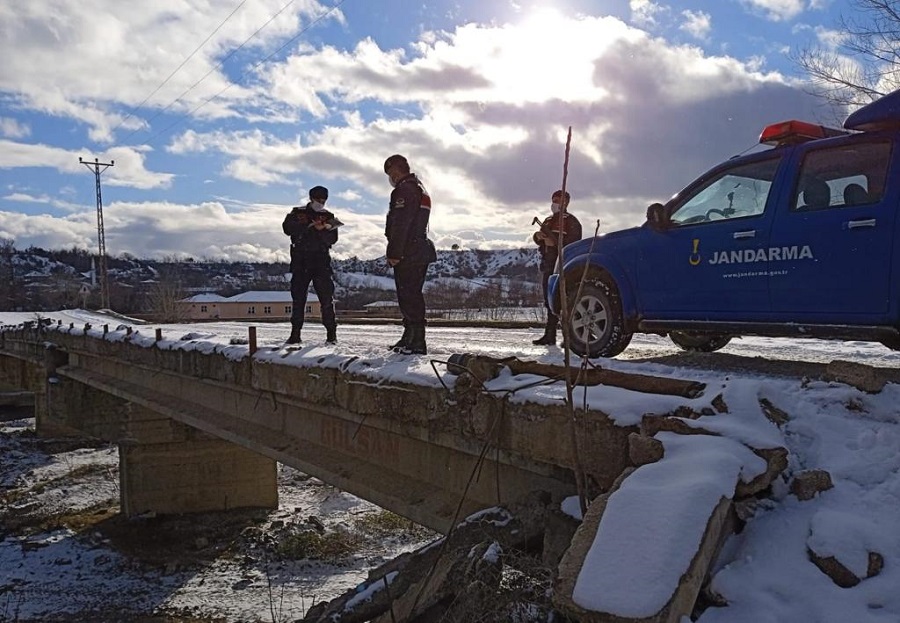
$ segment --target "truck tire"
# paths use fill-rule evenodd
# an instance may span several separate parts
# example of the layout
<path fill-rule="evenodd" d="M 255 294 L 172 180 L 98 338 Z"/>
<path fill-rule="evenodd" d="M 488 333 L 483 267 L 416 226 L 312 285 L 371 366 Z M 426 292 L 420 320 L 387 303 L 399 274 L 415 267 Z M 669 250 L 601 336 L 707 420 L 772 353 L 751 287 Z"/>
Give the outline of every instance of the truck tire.
<path fill-rule="evenodd" d="M 713 352 L 722 348 L 728 344 L 733 337 L 728 335 L 698 333 L 681 331 L 673 331 L 669 333 L 670 339 L 678 346 L 686 351 L 705 352 Z"/>
<path fill-rule="evenodd" d="M 607 277 L 600 277 L 584 283 L 579 299 L 576 302 L 577 285 L 573 285 L 567 293 L 569 300 L 571 350 L 580 356 L 597 357 L 613 357 L 621 353 L 631 341 L 632 333 L 626 331 L 624 323 L 619 293 L 614 283 Z"/>

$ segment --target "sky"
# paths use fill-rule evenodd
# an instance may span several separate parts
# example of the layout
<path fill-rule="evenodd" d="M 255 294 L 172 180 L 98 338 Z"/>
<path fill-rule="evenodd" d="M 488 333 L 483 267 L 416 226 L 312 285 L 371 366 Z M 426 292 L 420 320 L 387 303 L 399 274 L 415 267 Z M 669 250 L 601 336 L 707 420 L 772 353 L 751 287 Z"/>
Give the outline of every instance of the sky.
<path fill-rule="evenodd" d="M 790 55 L 808 45 L 834 45 L 839 15 L 852 15 L 852 0 L 696 0 L 676 3 L 647 0 L 379 0 L 165 0 L 92 4 L 68 0 L 0 3 L 0 238 L 12 239 L 18 247 L 98 249 L 94 162 L 115 163 L 101 172 L 105 247 L 111 256 L 278 261 L 288 260 L 288 240 L 279 225 L 291 207 L 305 202 L 310 186 L 329 187 L 328 207 L 345 223 L 332 255 L 370 259 L 385 255 L 384 220 L 391 188 L 381 166 L 392 153 L 405 154 L 432 194 L 431 236 L 440 248 L 507 248 L 531 246 L 532 217 L 549 215 L 550 194 L 562 184 L 567 128 L 573 129 L 566 187 L 586 233 L 640 225 L 648 203 L 667 199 L 711 166 L 754 147 L 763 126 L 793 117 L 832 124 L 841 118 L 810 93 Z"/>

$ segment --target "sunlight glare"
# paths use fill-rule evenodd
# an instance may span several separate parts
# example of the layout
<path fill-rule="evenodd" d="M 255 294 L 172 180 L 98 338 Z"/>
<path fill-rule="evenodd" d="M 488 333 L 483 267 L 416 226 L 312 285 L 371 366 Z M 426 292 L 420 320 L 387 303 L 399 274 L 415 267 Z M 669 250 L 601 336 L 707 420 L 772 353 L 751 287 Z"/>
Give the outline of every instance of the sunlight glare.
<path fill-rule="evenodd" d="M 498 89 L 512 102 L 539 102 L 553 99 L 576 100 L 596 98 L 604 92 L 593 85 L 593 61 L 601 55 L 606 46 L 598 20 L 581 20 L 563 15 L 555 8 L 543 7 L 529 13 L 517 24 L 509 27 L 502 47 L 488 70 Z"/>

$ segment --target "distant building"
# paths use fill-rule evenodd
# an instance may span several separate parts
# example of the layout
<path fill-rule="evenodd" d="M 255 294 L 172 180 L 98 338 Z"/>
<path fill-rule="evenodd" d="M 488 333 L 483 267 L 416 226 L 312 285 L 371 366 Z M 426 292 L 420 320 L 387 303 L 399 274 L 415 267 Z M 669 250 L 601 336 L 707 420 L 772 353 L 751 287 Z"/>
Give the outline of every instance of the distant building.
<path fill-rule="evenodd" d="M 191 320 L 289 320 L 293 310 L 292 298 L 289 291 L 248 291 L 229 297 L 208 293 L 198 294 L 179 301 L 185 308 L 185 318 Z M 309 293 L 305 315 L 316 317 L 321 316 L 321 306 L 315 294 Z"/>
<path fill-rule="evenodd" d="M 388 317 L 400 316 L 400 311 L 398 303 L 395 301 L 376 301 L 363 306 L 367 314 L 374 316 L 390 316 Z"/>

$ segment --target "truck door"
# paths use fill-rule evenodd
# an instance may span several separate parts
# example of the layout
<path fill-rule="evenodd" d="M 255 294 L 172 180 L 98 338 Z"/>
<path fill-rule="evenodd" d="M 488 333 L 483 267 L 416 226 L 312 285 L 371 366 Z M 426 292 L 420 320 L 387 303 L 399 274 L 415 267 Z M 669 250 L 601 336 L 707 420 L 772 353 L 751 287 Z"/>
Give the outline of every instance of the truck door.
<path fill-rule="evenodd" d="M 797 148 L 795 156 L 799 165 L 790 167 L 796 172 L 789 208 L 778 212 L 772 229 L 770 259 L 770 287 L 773 309 L 779 320 L 798 322 L 842 323 L 881 322 L 888 312 L 893 246 L 898 190 L 888 176 L 893 145 L 889 139 L 856 135 L 818 148 L 814 142 Z"/>
<path fill-rule="evenodd" d="M 638 285 L 640 303 L 646 319 L 728 320 L 737 318 L 753 319 L 752 315 L 769 312 L 767 248 L 774 200 L 771 190 L 781 162 L 781 156 L 767 153 L 754 160 L 714 170 L 687 189 L 670 208 L 671 226 L 661 231 L 648 230 L 639 250 Z"/>

